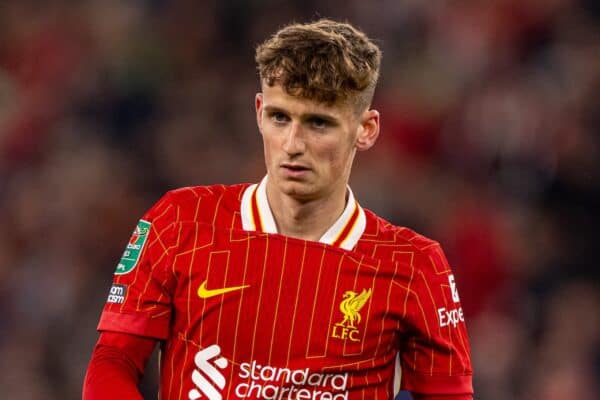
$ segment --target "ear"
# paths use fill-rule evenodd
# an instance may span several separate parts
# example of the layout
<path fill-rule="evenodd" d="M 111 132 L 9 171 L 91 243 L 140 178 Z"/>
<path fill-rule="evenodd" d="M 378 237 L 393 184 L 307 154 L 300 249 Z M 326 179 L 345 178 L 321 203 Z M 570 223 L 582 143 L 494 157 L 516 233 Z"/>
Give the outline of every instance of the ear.
<path fill-rule="evenodd" d="M 262 112 L 263 100 L 262 93 L 260 92 L 255 94 L 255 103 L 256 115 L 257 125 L 262 135 Z"/>
<path fill-rule="evenodd" d="M 360 151 L 366 150 L 372 147 L 375 143 L 379 135 L 380 127 L 380 116 L 378 110 L 367 110 L 362 114 L 360 122 L 358 136 L 356 142 L 356 148 Z"/>

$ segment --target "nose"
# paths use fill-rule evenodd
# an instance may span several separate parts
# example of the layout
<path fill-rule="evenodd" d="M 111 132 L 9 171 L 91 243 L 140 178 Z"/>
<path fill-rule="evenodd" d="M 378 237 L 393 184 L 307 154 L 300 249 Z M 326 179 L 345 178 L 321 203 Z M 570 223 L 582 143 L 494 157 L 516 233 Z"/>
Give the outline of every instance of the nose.
<path fill-rule="evenodd" d="M 285 133 L 285 136 L 282 147 L 287 154 L 291 156 L 301 154 L 305 151 L 305 144 L 303 136 L 302 128 L 300 123 L 293 121 L 289 126 Z"/>

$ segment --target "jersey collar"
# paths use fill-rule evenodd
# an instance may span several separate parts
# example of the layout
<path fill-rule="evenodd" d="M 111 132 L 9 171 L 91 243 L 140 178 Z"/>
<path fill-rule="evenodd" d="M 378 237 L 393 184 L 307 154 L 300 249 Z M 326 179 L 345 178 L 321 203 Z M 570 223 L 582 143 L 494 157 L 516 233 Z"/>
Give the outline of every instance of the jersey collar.
<path fill-rule="evenodd" d="M 366 225 L 366 219 L 364 211 L 355 199 L 351 190 L 348 186 L 348 198 L 345 209 L 341 215 L 319 240 L 319 242 L 348 250 L 352 250 L 364 232 Z M 267 200 L 266 190 L 267 176 L 265 176 L 259 184 L 253 184 L 246 188 L 243 194 L 240 208 L 243 229 L 249 231 L 257 231 L 267 233 L 278 233 L 274 218 Z"/>

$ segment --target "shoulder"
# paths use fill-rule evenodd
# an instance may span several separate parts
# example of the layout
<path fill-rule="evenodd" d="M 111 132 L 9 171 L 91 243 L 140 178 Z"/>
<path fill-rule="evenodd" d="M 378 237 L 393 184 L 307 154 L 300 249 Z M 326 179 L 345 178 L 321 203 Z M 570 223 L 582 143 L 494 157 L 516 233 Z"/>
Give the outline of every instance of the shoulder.
<path fill-rule="evenodd" d="M 226 185 L 218 184 L 220 185 L 198 186 L 194 186 L 184 187 L 172 190 L 166 193 L 164 197 L 167 201 L 179 207 L 187 208 L 197 206 L 199 202 L 211 202 L 236 200 L 240 200 L 244 189 L 251 184 L 242 184 Z"/>
<path fill-rule="evenodd" d="M 442 274 L 450 269 L 444 253 L 439 242 L 420 234 L 409 228 L 393 224 L 369 210 L 364 209 L 367 220 L 367 225 L 364 233 L 357 245 L 357 251 L 378 259 L 386 259 L 406 263 L 426 273 Z"/>
<path fill-rule="evenodd" d="M 168 191 L 152 208 L 148 213 L 150 218 L 155 218 L 160 214 L 168 214 L 170 222 L 196 221 L 200 222 L 206 218 L 213 217 L 218 213 L 234 213 L 239 210 L 239 206 L 243 192 L 250 184 L 244 183 L 245 184 L 223 185 L 195 186 L 183 187 Z"/>
<path fill-rule="evenodd" d="M 364 209 L 367 222 L 365 230 L 361 239 L 375 244 L 380 246 L 401 247 L 409 247 L 415 250 L 426 252 L 430 248 L 439 247 L 439 243 L 407 227 L 395 225 L 367 209 Z"/>

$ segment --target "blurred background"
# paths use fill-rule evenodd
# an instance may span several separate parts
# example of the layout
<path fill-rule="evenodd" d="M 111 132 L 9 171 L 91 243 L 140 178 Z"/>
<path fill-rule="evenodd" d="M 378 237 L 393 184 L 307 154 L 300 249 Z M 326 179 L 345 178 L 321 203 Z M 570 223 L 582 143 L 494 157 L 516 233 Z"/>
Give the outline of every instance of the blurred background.
<path fill-rule="evenodd" d="M 475 372 L 476 399 L 598 400 L 600 393 L 600 291 L 597 255 L 600 199 L 600 3 L 592 0 L 494 0 L 484 1 L 360 0 L 234 1 L 98 0 L 64 1 L 1 0 L 0 5 L 0 390 L 4 399 L 80 399 L 82 379 L 97 335 L 95 328 L 118 260 L 139 217 L 166 191 L 180 186 L 259 181 L 264 173 L 261 140 L 254 122 L 254 96 L 259 86 L 253 59 L 255 46 L 285 23 L 325 17 L 350 20 L 378 41 L 384 52 L 381 78 L 373 107 L 382 112 L 382 135 L 375 149 L 359 154 L 351 184 L 361 204 L 399 225 L 407 226 L 441 242 L 454 269 L 469 328 Z M 151 366 L 142 386 L 148 398 L 155 398 L 156 368 Z"/>

